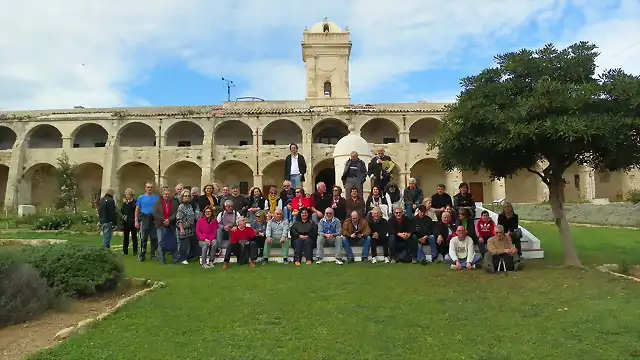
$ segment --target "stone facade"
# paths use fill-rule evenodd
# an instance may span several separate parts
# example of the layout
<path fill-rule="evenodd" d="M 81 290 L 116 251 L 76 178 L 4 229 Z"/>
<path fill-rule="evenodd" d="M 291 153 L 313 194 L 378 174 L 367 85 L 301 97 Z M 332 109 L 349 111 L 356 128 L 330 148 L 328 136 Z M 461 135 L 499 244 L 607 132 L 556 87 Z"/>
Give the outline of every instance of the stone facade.
<path fill-rule="evenodd" d="M 308 163 L 306 190 L 310 191 L 317 181 L 334 182 L 333 149 L 337 141 L 350 132 L 361 136 L 370 143 L 372 151 L 382 145 L 395 162 L 394 179 L 403 188 L 409 176 L 417 178 L 427 194 L 431 193 L 439 183 L 445 183 L 453 194 L 461 181 L 469 182 L 475 198 L 486 203 L 502 197 L 514 202 L 538 202 L 546 199 L 548 191 L 535 175 L 525 172 L 501 181 L 490 181 L 485 173 L 444 172 L 436 161 L 437 150 L 427 152 L 427 145 L 435 134 L 444 113 L 444 104 L 427 103 L 355 105 L 349 103 L 349 57 L 351 45 L 348 31 L 326 20 L 304 31 L 303 57 L 307 71 L 307 98 L 300 101 L 239 101 L 210 106 L 107 108 L 0 112 L 0 196 L 7 208 L 29 203 L 43 208 L 51 205 L 56 188 L 55 172 L 56 159 L 64 152 L 81 167 L 80 187 L 84 199 L 98 195 L 108 187 L 113 187 L 119 195 L 128 187 L 140 193 L 146 180 L 171 187 L 179 181 L 190 186 L 210 183 L 239 184 L 243 190 L 256 186 L 281 185 L 289 142 L 298 143 Z M 566 200 L 602 198 L 617 200 L 631 188 L 640 188 L 639 174 L 600 174 L 588 169 L 576 167 L 567 172 Z"/>

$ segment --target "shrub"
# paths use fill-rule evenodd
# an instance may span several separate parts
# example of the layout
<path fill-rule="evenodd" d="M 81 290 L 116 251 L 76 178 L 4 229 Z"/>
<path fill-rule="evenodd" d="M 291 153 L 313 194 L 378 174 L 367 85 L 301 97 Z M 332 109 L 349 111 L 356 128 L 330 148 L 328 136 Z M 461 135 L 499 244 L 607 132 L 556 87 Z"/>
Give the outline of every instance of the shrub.
<path fill-rule="evenodd" d="M 72 229 L 86 231 L 96 231 L 99 220 L 97 214 L 94 212 L 73 213 L 51 213 L 39 217 L 33 226 L 34 230 L 67 230 Z"/>
<path fill-rule="evenodd" d="M 4 327 L 10 325 L 24 322 L 34 318 L 41 314 L 53 305 L 55 298 L 54 292 L 47 286 L 47 282 L 40 276 L 38 271 L 32 266 L 23 262 L 17 251 L 11 250 L 0 250 L 0 327 Z"/>
<path fill-rule="evenodd" d="M 25 261 L 39 270 L 41 276 L 46 279 L 48 285 L 55 290 L 57 295 L 64 295 L 72 297 L 85 297 L 101 292 L 115 289 L 124 277 L 124 267 L 120 257 L 109 250 L 100 248 L 87 244 L 62 243 L 58 244 L 25 247 L 21 250 Z"/>
<path fill-rule="evenodd" d="M 625 197 L 625 201 L 628 202 L 635 204 L 640 204 L 640 190 L 638 189 L 632 189 L 627 193 Z"/>

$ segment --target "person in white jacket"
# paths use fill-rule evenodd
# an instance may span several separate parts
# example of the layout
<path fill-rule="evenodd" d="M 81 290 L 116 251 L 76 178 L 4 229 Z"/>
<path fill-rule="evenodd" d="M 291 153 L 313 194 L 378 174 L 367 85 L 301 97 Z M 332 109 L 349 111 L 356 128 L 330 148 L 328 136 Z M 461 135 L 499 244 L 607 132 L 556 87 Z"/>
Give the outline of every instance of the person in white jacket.
<path fill-rule="evenodd" d="M 456 230 L 456 236 L 450 240 L 449 248 L 449 252 L 445 257 L 445 262 L 451 265 L 451 269 L 463 270 L 464 268 L 469 269 L 475 268 L 477 263 L 481 260 L 481 256 L 475 252 L 475 246 L 471 237 L 467 236 L 467 229 L 463 226 L 458 226 Z"/>

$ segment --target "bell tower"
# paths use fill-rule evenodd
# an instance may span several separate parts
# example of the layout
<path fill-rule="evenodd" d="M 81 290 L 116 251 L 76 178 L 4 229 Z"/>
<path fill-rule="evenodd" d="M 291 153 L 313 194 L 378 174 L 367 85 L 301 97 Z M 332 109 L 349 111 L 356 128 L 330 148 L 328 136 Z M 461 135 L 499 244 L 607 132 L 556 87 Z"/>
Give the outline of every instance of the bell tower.
<path fill-rule="evenodd" d="M 350 33 L 347 26 L 343 31 L 337 24 L 330 22 L 326 17 L 323 21 L 314 25 L 311 29 L 305 28 L 303 35 L 302 48 L 302 56 L 306 70 L 306 100 L 313 106 L 323 106 L 350 105 L 349 76 L 349 61 L 352 44 L 350 40 Z"/>

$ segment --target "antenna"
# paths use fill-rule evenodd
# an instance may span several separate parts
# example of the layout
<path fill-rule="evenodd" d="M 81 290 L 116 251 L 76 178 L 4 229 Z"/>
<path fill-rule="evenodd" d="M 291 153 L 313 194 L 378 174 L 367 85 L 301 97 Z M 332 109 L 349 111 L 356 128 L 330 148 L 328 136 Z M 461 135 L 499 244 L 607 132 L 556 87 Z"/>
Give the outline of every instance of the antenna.
<path fill-rule="evenodd" d="M 226 83 L 225 86 L 227 87 L 228 101 L 231 101 L 231 88 L 236 86 L 232 80 L 225 79 L 224 77 L 220 78 Z"/>

